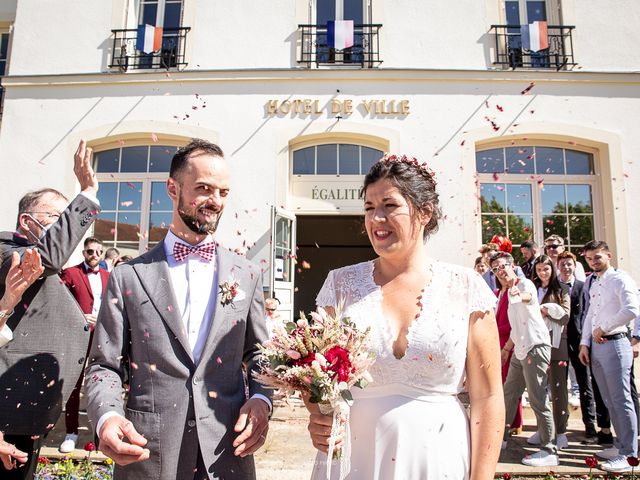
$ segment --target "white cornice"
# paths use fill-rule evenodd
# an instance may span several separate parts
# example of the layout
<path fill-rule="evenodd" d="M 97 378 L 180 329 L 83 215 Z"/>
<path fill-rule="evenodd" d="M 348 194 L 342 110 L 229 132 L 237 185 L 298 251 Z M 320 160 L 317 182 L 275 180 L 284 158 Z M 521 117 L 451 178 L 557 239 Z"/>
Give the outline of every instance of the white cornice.
<path fill-rule="evenodd" d="M 3 77 L 2 83 L 5 88 L 54 86 L 93 86 L 103 84 L 156 84 L 180 82 L 198 83 L 211 82 L 259 82 L 274 81 L 281 82 L 322 81 L 387 82 L 399 81 L 406 82 L 468 82 L 491 83 L 499 82 L 514 83 L 532 82 L 554 84 L 614 84 L 634 86 L 640 84 L 640 72 L 609 72 L 526 70 L 445 70 L 423 69 L 385 69 L 247 69 L 225 70 L 155 71 L 137 71 L 125 73 L 103 73 L 40 75 L 12 75 Z"/>

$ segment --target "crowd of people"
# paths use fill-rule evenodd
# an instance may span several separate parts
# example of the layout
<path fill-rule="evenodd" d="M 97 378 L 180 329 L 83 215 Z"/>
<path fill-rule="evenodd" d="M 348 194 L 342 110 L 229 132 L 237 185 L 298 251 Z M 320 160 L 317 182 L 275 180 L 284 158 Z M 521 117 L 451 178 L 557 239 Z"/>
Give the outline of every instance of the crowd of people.
<path fill-rule="evenodd" d="M 527 240 L 520 245 L 520 264 L 515 262 L 511 240 L 497 235 L 480 248 L 474 267 L 498 296 L 496 315 L 500 340 L 507 425 L 505 429 L 503 449 L 512 434 L 521 432 L 522 423 L 522 396 L 526 389 L 528 401 L 537 418 L 537 431 L 526 441 L 541 447 L 539 451 L 524 458 L 523 463 L 536 466 L 554 466 L 559 464 L 558 451 L 568 447 L 567 426 L 570 411 L 568 378 L 573 378 L 577 384 L 584 431 L 583 445 L 598 444 L 605 448 L 596 454 L 604 460 L 602 467 L 605 471 L 619 473 L 631 470 L 627 457 L 637 456 L 637 438 L 640 412 L 633 370 L 633 359 L 640 351 L 640 311 L 637 287 L 629 275 L 611 265 L 612 254 L 606 242 L 594 240 L 584 246 L 582 254 L 591 271 L 588 277 L 583 265 L 575 254 L 565 249 L 563 237 L 552 235 L 545 239 L 542 253 L 535 241 Z M 616 433 L 615 440 L 611 430 L 612 424 Z"/>
<path fill-rule="evenodd" d="M 229 169 L 219 146 L 196 138 L 173 156 L 166 188 L 173 205 L 172 223 L 164 241 L 137 258 L 130 258 L 88 233 L 100 210 L 90 148 L 82 140 L 73 159 L 80 192 L 71 202 L 58 190 L 47 188 L 26 194 L 20 201 L 15 231 L 0 233 L 0 393 L 0 478 L 33 479 L 43 436 L 51 430 L 65 408 L 66 436 L 59 448 L 64 454 L 74 450 L 78 439 L 80 392 L 84 385 L 88 413 L 102 452 L 115 461 L 115 479 L 256 479 L 252 454 L 266 442 L 273 393 L 255 380 L 261 344 L 281 321 L 276 297 L 264 299 L 260 267 L 218 245 L 213 239 L 230 191 Z M 545 239 L 542 253 L 532 239 L 521 243 L 519 265 L 510 239 L 497 235 L 480 248 L 473 270 L 437 260 L 427 253 L 426 240 L 437 231 L 442 215 L 433 171 L 413 158 L 385 156 L 366 174 L 364 186 L 365 228 L 378 259 L 330 271 L 316 303 L 332 314 L 339 308 L 362 328 L 369 328 L 377 359 L 371 371 L 374 383 L 356 398 L 350 419 L 352 478 L 493 478 L 501 447 L 522 430 L 523 393 L 535 414 L 538 430 L 527 441 L 541 448 L 521 461 L 528 466 L 559 465 L 559 452 L 568 446 L 569 369 L 578 386 L 585 444 L 601 444 L 602 469 L 617 473 L 630 470 L 627 457 L 637 457 L 638 403 L 632 360 L 640 351 L 640 322 L 630 323 L 640 315 L 638 289 L 629 275 L 611 266 L 612 254 L 606 242 L 594 240 L 585 244 L 582 254 L 591 274 L 557 234 Z M 333 420 L 308 401 L 310 438 L 319 451 L 312 478 L 327 478 L 326 458 Z M 470 393 L 470 421 L 457 396 L 465 388 Z M 64 269 L 81 241 L 83 262 Z"/>

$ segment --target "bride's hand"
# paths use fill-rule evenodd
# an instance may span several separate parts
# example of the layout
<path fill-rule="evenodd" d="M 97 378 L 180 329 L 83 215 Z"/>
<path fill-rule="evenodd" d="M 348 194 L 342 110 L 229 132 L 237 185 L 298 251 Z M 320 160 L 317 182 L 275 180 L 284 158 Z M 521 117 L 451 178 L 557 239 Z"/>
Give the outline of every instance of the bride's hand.
<path fill-rule="evenodd" d="M 324 453 L 328 453 L 329 441 L 331 434 L 333 419 L 333 415 L 323 415 L 320 411 L 318 404 L 310 403 L 308 395 L 303 394 L 302 397 L 305 404 L 310 413 L 309 423 L 308 428 L 313 446 Z M 343 444 L 343 437 L 344 429 L 341 427 L 335 443 L 335 448 L 340 449 Z"/>

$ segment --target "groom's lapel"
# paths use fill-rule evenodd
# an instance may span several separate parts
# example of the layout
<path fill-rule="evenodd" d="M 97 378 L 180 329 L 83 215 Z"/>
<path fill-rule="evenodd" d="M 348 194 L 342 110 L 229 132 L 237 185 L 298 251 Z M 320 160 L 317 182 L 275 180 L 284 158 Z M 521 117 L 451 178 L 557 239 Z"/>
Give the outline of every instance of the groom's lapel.
<path fill-rule="evenodd" d="M 228 328 L 228 316 L 224 317 L 227 311 L 234 308 L 233 304 L 221 305 L 220 285 L 232 279 L 239 281 L 239 270 L 235 263 L 235 254 L 231 253 L 222 247 L 218 246 L 216 254 L 217 282 L 213 287 L 212 295 L 215 295 L 215 311 L 207 339 L 200 358 L 200 364 L 206 363 L 218 344 L 220 332 Z M 233 348 L 233 346 L 228 346 L 228 348 Z"/>
<path fill-rule="evenodd" d="M 144 289 L 162 318 L 190 358 L 193 363 L 193 357 L 190 345 L 186 335 L 172 285 L 164 247 L 164 242 L 160 242 L 147 255 L 148 260 L 143 263 L 135 263 L 133 267 L 137 274 Z"/>

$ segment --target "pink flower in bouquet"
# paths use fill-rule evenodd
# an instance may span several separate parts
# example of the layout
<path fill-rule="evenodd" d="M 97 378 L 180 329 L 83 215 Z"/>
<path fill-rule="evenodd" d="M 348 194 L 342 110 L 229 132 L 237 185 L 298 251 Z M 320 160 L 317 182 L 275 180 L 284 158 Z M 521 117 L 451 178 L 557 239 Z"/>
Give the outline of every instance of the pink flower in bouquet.
<path fill-rule="evenodd" d="M 329 364 L 327 369 L 337 374 L 339 382 L 344 382 L 348 381 L 350 373 L 354 372 L 349 356 L 349 352 L 343 348 L 338 346 L 334 346 L 326 352 L 324 356 Z"/>
<path fill-rule="evenodd" d="M 287 350 L 286 354 L 291 358 L 294 360 L 296 360 L 300 359 L 301 356 L 299 352 L 295 350 L 291 349 L 289 350 Z"/>

